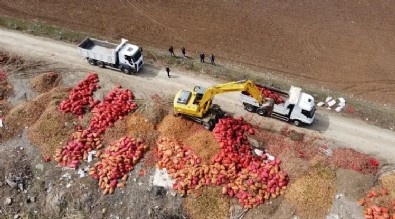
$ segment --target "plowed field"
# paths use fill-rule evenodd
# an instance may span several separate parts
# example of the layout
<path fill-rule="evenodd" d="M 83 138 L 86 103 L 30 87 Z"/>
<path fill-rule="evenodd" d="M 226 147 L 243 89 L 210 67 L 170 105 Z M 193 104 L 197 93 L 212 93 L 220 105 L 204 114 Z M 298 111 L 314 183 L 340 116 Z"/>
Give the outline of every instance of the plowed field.
<path fill-rule="evenodd" d="M 116 38 L 125 37 L 137 43 L 166 49 L 172 44 L 178 54 L 184 45 L 191 56 L 201 51 L 217 54 L 219 63 L 223 59 L 262 69 L 268 69 L 294 79 L 354 94 L 356 96 L 387 102 L 395 103 L 395 21 L 394 17 L 395 3 L 391 1 L 314 1 L 310 0 L 294 1 L 280 1 L 276 0 L 264 1 L 211 1 L 207 0 L 193 1 L 178 0 L 174 1 L 121 0 L 117 1 L 91 0 L 81 1 L 77 0 L 61 1 L 22 0 L 12 1 L 0 0 L 0 14 L 21 18 L 37 19 L 48 23 Z"/>

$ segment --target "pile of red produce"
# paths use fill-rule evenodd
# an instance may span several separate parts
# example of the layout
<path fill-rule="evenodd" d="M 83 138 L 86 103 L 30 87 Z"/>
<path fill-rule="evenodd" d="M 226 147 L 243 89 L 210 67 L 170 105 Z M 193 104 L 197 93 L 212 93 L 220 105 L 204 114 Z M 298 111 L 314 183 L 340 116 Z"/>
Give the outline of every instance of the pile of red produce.
<path fill-rule="evenodd" d="M 287 183 L 288 177 L 286 173 L 280 169 L 280 160 L 267 161 L 254 157 L 251 152 L 251 148 L 246 135 L 247 131 L 251 135 L 255 133 L 250 124 L 244 123 L 243 119 L 224 118 L 220 120 L 213 131 L 216 138 L 220 143 L 221 151 L 215 155 L 210 165 L 200 165 L 201 159 L 197 156 L 189 149 L 173 139 L 169 139 L 164 137 L 158 141 L 158 146 L 155 150 L 155 156 L 158 160 L 157 165 L 159 169 L 166 168 L 171 177 L 176 179 L 176 183 L 172 187 L 179 192 L 185 195 L 204 186 L 210 185 L 223 187 L 223 194 L 238 198 L 243 207 L 248 208 L 255 207 L 271 197 L 275 198 L 284 193 Z"/>
<path fill-rule="evenodd" d="M 127 114 L 131 111 L 137 108 L 137 104 L 133 102 L 134 96 L 130 90 L 126 89 L 119 89 L 120 87 L 111 91 L 104 99 L 104 101 L 94 107 L 92 111 L 93 115 L 91 120 L 89 129 L 94 131 L 99 134 L 104 133 L 107 127 L 112 127 L 115 122 L 119 119 L 121 119 Z"/>
<path fill-rule="evenodd" d="M 119 140 L 115 142 L 112 142 L 108 148 L 104 150 L 104 154 L 100 151 L 95 155 L 103 160 L 96 163 L 89 171 L 89 175 L 94 178 L 99 180 L 99 185 L 102 190 L 104 195 L 111 194 L 113 193 L 116 187 L 120 188 L 124 188 L 128 177 L 128 172 L 132 170 L 134 165 L 142 158 L 144 154 L 148 149 L 148 145 L 144 144 L 144 140 L 140 138 L 137 139 L 128 137 L 124 137 Z"/>
<path fill-rule="evenodd" d="M 209 171 L 207 165 L 198 165 L 201 163 L 201 159 L 197 156 L 189 149 L 185 147 L 179 142 L 174 139 L 170 139 L 166 137 L 163 137 L 158 140 L 157 146 L 154 150 L 155 157 L 157 160 L 157 166 L 159 169 L 166 168 L 168 173 L 175 179 L 177 180 L 173 188 L 181 194 L 185 195 L 186 193 L 190 193 L 193 189 L 198 188 L 206 184 L 205 178 Z"/>
<path fill-rule="evenodd" d="M 281 160 L 265 161 L 252 156 L 251 147 L 246 134 L 247 131 L 250 135 L 254 135 L 254 129 L 251 128 L 250 124 L 245 123 L 241 117 L 239 119 L 225 118 L 220 120 L 213 131 L 216 139 L 220 143 L 221 151 L 213 158 L 214 162 L 219 163 L 225 166 L 235 164 L 237 177 L 235 180 L 228 183 L 223 190 L 224 194 L 226 188 L 226 193 L 231 196 L 235 195 L 244 207 L 249 208 L 254 207 L 264 202 L 264 199 L 275 198 L 281 194 L 283 194 L 286 189 L 288 177 L 286 173 L 280 169 Z"/>
<path fill-rule="evenodd" d="M 359 201 L 359 205 L 361 206 L 365 206 L 364 212 L 363 212 L 366 219 L 395 219 L 395 200 L 390 200 L 388 196 L 389 193 L 387 189 L 372 189 L 372 190 L 368 192 L 366 198 L 364 198 Z M 374 204 L 376 198 L 382 199 L 381 200 L 377 202 L 385 205 L 385 207 Z M 388 203 L 383 203 L 386 198 Z M 392 216 L 391 214 L 392 211 Z"/>
<path fill-rule="evenodd" d="M 0 72 L 0 82 L 6 81 L 7 76 L 5 72 L 1 71 Z"/>
<path fill-rule="evenodd" d="M 259 90 L 260 90 L 262 95 L 266 98 L 270 98 L 274 100 L 276 104 L 279 104 L 284 102 L 284 100 L 281 96 L 280 94 L 263 87 L 257 86 Z"/>
<path fill-rule="evenodd" d="M 89 103 L 89 108 L 93 114 L 89 128 L 83 131 L 80 126 L 78 131 L 72 134 L 71 138 L 66 145 L 61 150 L 57 150 L 55 156 L 55 160 L 59 162 L 61 166 L 68 166 L 72 168 L 77 168 L 80 160 L 82 159 L 86 160 L 89 151 L 99 149 L 103 147 L 102 143 L 101 135 L 105 132 L 108 127 L 112 127 L 115 122 L 137 107 L 137 104 L 132 102 L 134 95 L 129 89 L 120 89 L 120 85 L 113 90 L 105 97 L 103 102 L 98 101 L 100 100 L 93 101 L 92 95 L 95 90 L 101 87 L 97 84 L 99 81 L 97 74 L 89 74 L 87 78 L 77 84 L 77 86 L 70 91 L 69 98 L 61 103 L 59 109 L 64 112 L 73 112 L 80 116 L 82 116 L 84 106 Z"/>
<path fill-rule="evenodd" d="M 88 152 L 92 150 L 100 149 L 103 147 L 102 142 L 102 138 L 97 133 L 93 133 L 88 130 L 80 130 L 73 133 L 70 140 L 62 149 L 57 149 L 54 156 L 55 160 L 62 166 L 68 166 L 75 169 L 77 168 L 81 159 L 87 160 L 88 156 Z"/>
<path fill-rule="evenodd" d="M 81 117 L 84 112 L 83 107 L 89 104 L 89 108 L 91 109 L 101 101 L 97 101 L 99 100 L 94 101 L 92 97 L 93 92 L 101 86 L 97 84 L 99 82 L 98 75 L 90 73 L 87 78 L 77 84 L 71 91 L 67 100 L 62 101 L 59 107 L 61 111 L 66 113 L 71 112 Z"/>
<path fill-rule="evenodd" d="M 376 174 L 379 170 L 380 163 L 375 159 L 367 155 L 350 148 L 337 148 L 333 150 L 333 154 L 330 158 L 331 163 L 332 163 L 341 168 L 348 169 L 352 169 L 359 172 L 364 173 L 369 173 Z"/>

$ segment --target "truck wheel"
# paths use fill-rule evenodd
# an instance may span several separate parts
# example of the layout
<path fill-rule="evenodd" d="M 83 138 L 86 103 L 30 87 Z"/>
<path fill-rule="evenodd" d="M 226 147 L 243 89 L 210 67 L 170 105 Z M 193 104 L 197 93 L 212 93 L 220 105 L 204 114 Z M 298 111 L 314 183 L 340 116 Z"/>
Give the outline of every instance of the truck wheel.
<path fill-rule="evenodd" d="M 91 65 L 95 66 L 96 65 L 96 61 L 93 59 L 89 59 L 91 58 L 87 59 L 88 63 Z"/>
<path fill-rule="evenodd" d="M 249 112 L 254 112 L 255 111 L 255 107 L 249 104 L 245 104 L 245 110 L 247 110 Z"/>
<path fill-rule="evenodd" d="M 298 120 L 294 120 L 292 123 L 296 126 L 300 126 L 301 124 L 302 123 Z"/>
<path fill-rule="evenodd" d="M 256 112 L 258 113 L 256 114 L 259 114 L 261 116 L 267 116 L 267 110 L 266 109 L 258 108 Z"/>
<path fill-rule="evenodd" d="M 122 68 L 121 71 L 126 74 L 131 74 L 131 70 L 127 68 Z"/>
<path fill-rule="evenodd" d="M 214 127 L 213 123 L 210 119 L 208 122 L 203 122 L 204 129 L 205 128 L 208 130 L 212 130 Z"/>
<path fill-rule="evenodd" d="M 105 64 L 101 61 L 97 61 L 97 65 L 101 68 L 105 68 Z"/>

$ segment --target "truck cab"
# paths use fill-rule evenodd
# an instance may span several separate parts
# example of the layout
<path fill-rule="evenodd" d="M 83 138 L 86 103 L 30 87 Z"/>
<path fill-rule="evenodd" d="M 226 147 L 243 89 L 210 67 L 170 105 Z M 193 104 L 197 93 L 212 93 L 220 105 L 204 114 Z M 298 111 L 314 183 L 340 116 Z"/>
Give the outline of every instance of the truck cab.
<path fill-rule="evenodd" d="M 136 45 L 130 44 L 127 39 L 122 39 L 120 44 L 116 44 L 105 41 L 99 40 L 92 38 L 87 37 L 86 39 L 79 44 L 79 54 L 87 59 L 88 63 L 92 65 L 96 65 L 102 68 L 108 67 L 118 69 L 127 74 L 131 74 L 133 72 L 139 72 L 144 64 L 144 60 L 141 48 Z"/>
<path fill-rule="evenodd" d="M 273 117 L 281 119 L 286 121 L 290 121 L 297 126 L 301 124 L 311 124 L 315 117 L 315 106 L 314 99 L 311 95 L 301 92 L 302 89 L 292 86 L 289 92 L 289 97 L 283 103 L 279 104 L 275 104 L 273 110 Z"/>
<path fill-rule="evenodd" d="M 121 47 L 118 53 L 119 61 L 119 65 L 120 65 L 124 68 L 133 69 L 136 71 L 134 72 L 139 72 L 141 68 L 144 63 L 143 57 L 139 47 L 138 46 L 127 43 Z"/>
<path fill-rule="evenodd" d="M 302 124 L 306 124 L 310 125 L 314 121 L 316 108 L 315 109 L 314 97 L 306 93 L 301 92 L 301 88 L 291 86 L 287 96 L 284 96 L 286 100 L 282 103 L 276 104 L 273 105 L 273 112 L 270 116 L 278 119 L 291 122 L 295 125 L 298 126 Z M 259 106 L 258 102 L 247 94 L 241 92 L 240 100 L 247 110 L 251 111 L 246 108 L 246 106 L 260 107 Z"/>

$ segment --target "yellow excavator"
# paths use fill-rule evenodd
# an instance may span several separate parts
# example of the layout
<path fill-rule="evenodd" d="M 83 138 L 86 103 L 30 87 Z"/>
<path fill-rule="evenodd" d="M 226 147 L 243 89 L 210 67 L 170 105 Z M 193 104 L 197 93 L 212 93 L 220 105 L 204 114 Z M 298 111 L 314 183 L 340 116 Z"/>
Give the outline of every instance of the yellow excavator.
<path fill-rule="evenodd" d="M 232 82 L 213 86 L 208 88 L 207 89 L 199 86 L 194 87 L 193 91 L 183 90 L 178 91 L 174 100 L 174 114 L 178 116 L 179 115 L 185 116 L 203 125 L 206 129 L 211 130 L 213 129 L 220 118 L 224 117 L 224 113 L 218 104 L 212 104 L 213 97 L 218 94 L 229 92 L 241 91 L 247 93 L 257 100 L 260 106 L 257 110 L 257 113 L 264 116 L 269 116 L 272 112 L 274 101 L 271 99 L 267 99 L 263 98 L 260 91 L 251 80 L 244 80 L 242 81 Z"/>

